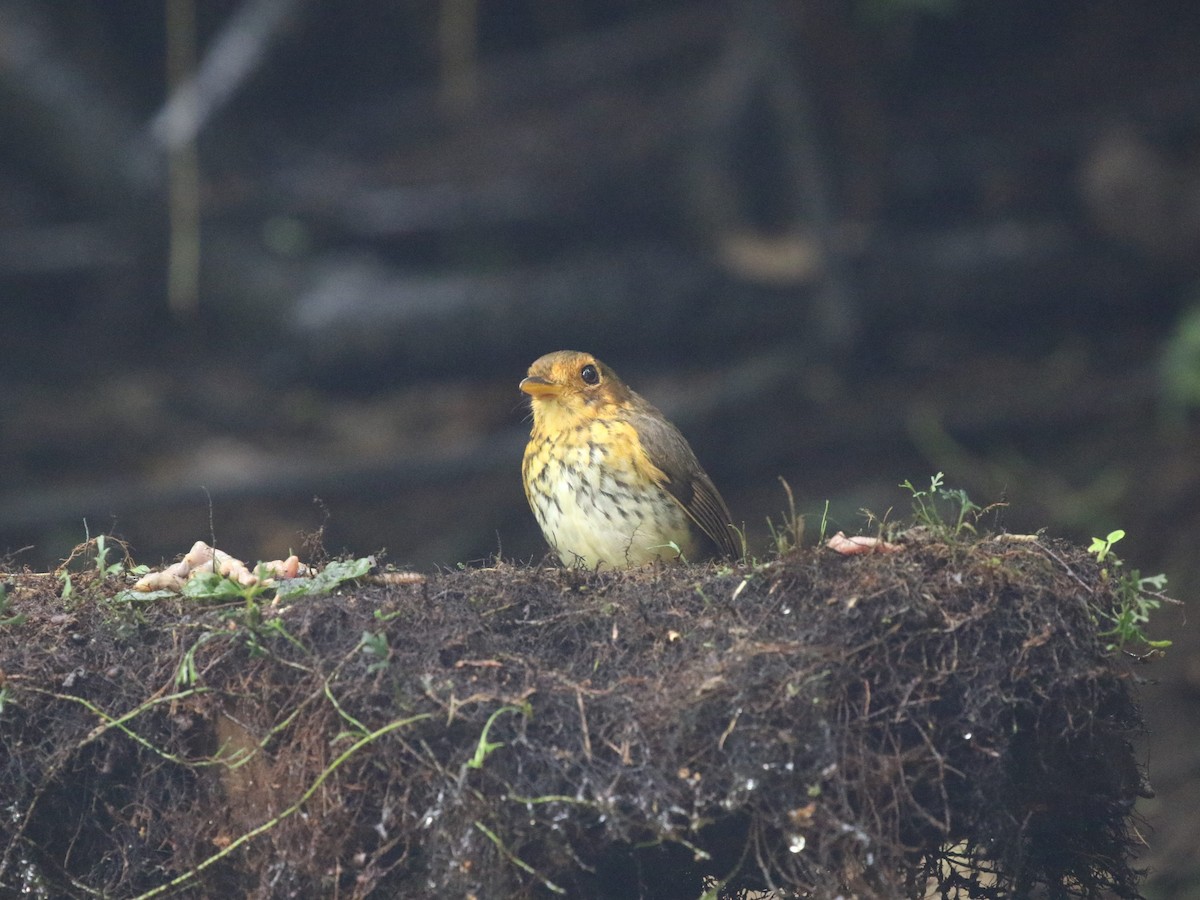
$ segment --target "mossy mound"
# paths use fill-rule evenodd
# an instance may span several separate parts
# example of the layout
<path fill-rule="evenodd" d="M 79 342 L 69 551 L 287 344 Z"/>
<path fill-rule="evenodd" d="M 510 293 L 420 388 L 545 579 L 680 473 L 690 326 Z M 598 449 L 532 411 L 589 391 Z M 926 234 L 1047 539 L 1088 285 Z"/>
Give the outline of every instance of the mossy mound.
<path fill-rule="evenodd" d="M 224 896 L 697 898 L 775 889 L 779 896 L 965 897 L 1137 895 L 1129 817 L 1143 782 L 1130 743 L 1141 723 L 1128 656 L 1107 648 L 1096 615 L 1117 602 L 1091 556 L 1061 543 L 974 537 L 966 543 L 916 538 L 897 554 L 844 557 L 811 548 L 758 567 L 671 566 L 602 574 L 507 565 L 430 576 L 424 584 L 362 587 L 274 610 L 162 600 L 138 608 L 110 601 L 114 589 L 100 583 L 65 605 L 51 576 L 12 575 L 11 610 L 27 620 L 0 627 L 5 702 L 0 717 L 2 885 L 49 897 Z"/>

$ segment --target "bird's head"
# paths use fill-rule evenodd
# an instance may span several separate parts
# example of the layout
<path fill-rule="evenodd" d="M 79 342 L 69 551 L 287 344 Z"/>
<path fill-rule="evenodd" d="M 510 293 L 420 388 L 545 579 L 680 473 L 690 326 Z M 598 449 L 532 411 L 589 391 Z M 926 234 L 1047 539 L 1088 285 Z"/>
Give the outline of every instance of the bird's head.
<path fill-rule="evenodd" d="M 630 400 L 631 392 L 611 369 L 588 353 L 573 351 L 557 351 L 539 358 L 529 368 L 527 377 L 520 382 L 519 388 L 531 396 L 535 426 L 554 431 L 575 426 L 582 421 L 606 415 L 611 408 L 620 406 Z"/>

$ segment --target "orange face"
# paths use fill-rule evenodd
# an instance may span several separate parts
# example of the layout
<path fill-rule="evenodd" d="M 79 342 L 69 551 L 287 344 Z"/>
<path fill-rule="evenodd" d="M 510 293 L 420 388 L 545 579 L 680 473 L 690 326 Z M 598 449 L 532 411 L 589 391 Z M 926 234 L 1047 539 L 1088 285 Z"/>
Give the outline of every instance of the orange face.
<path fill-rule="evenodd" d="M 556 430 L 573 426 L 581 418 L 591 418 L 601 414 L 602 410 L 628 399 L 630 392 L 613 371 L 590 354 L 576 351 L 556 351 L 540 358 L 530 366 L 527 377 L 520 382 L 519 388 L 532 397 L 535 426 Z"/>

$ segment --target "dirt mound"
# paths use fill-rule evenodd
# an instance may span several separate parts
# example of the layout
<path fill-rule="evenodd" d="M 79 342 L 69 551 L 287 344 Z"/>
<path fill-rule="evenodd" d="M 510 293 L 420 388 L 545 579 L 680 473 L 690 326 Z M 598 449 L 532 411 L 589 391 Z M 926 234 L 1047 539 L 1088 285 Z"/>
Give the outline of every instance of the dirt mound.
<path fill-rule="evenodd" d="M 767 564 L 729 568 L 674 566 L 601 574 L 505 565 L 433 575 L 423 584 L 360 587 L 274 609 L 253 601 L 208 607 L 180 597 L 140 603 L 100 581 L 65 602 L 52 576 L 11 575 L 9 614 L 27 618 L 0 625 L 0 783 L 4 800 L 1 884 L 35 896 L 476 897 L 733 897 L 768 888 L 787 896 L 921 897 L 930 889 L 950 897 L 1137 895 L 1129 816 L 1143 782 L 1129 742 L 1141 726 L 1129 656 L 1109 647 L 1101 622 L 1120 601 L 1092 557 L 1069 545 L 998 538 L 912 541 L 900 554 L 847 557 L 806 549 Z"/>

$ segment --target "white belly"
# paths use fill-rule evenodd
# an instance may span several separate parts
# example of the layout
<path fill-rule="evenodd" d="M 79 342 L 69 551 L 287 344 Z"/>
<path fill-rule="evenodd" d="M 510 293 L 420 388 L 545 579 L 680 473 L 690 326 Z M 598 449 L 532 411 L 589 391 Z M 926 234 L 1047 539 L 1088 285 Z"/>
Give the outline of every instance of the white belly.
<path fill-rule="evenodd" d="M 661 559 L 689 558 L 694 550 L 689 522 L 682 508 L 665 492 L 655 486 L 651 495 L 632 491 L 628 474 L 607 467 L 598 448 L 585 446 L 571 449 L 564 459 L 549 461 L 538 479 L 544 485 L 552 486 L 551 496 L 535 491 L 532 495 L 533 509 L 546 538 L 565 565 L 581 565 L 591 568 L 622 568 Z"/>

